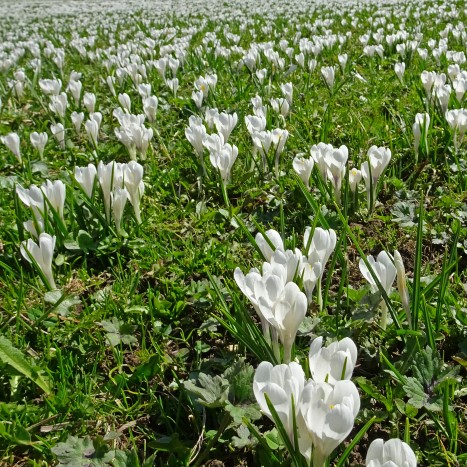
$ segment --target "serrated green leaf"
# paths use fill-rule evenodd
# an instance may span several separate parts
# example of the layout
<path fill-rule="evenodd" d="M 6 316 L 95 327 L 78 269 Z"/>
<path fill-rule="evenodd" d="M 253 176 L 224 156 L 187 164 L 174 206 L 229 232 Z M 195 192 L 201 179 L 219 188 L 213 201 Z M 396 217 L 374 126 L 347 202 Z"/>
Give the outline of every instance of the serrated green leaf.
<path fill-rule="evenodd" d="M 212 376 L 202 373 L 200 373 L 198 377 L 198 386 L 191 381 L 185 381 L 183 384 L 185 389 L 197 397 L 197 402 L 207 407 L 212 408 L 224 407 L 228 401 L 229 387 L 229 382 L 221 376 Z"/>

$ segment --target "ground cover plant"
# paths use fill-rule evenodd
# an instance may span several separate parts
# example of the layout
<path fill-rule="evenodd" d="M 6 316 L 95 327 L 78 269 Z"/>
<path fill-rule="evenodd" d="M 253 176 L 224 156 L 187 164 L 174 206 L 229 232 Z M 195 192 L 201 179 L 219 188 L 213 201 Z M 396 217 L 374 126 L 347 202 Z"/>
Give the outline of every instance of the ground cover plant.
<path fill-rule="evenodd" d="M 467 129 L 466 11 L 464 1 L 287 1 L 61 2 L 17 0 L 0 6 L 0 464 L 42 466 L 262 465 L 267 466 L 458 466 L 467 464 L 466 387 L 467 351 L 467 173 L 465 133 Z"/>

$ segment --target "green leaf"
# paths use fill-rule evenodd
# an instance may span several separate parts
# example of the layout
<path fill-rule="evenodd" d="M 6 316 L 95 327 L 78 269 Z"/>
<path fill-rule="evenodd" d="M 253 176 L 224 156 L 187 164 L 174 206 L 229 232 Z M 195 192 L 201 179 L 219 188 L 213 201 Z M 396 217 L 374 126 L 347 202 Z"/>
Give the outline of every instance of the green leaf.
<path fill-rule="evenodd" d="M 137 342 L 136 337 L 132 334 L 136 331 L 136 326 L 124 323 L 117 318 L 113 316 L 109 321 L 105 320 L 99 323 L 103 327 L 106 332 L 107 330 L 106 338 L 109 344 L 114 347 L 121 343 L 126 344 L 132 344 Z"/>
<path fill-rule="evenodd" d="M 234 448 L 241 449 L 254 446 L 257 443 L 255 439 L 251 437 L 251 434 L 249 430 L 246 426 L 241 425 L 237 429 L 237 436 L 233 436 L 232 439 L 231 444 Z"/>
<path fill-rule="evenodd" d="M 96 242 L 88 232 L 81 230 L 78 232 L 77 241 L 78 245 L 81 250 L 86 253 L 90 251 L 96 250 L 98 246 L 98 242 Z"/>
<path fill-rule="evenodd" d="M 230 392 L 233 400 L 240 402 L 253 398 L 253 392 L 252 385 L 253 381 L 254 369 L 251 365 L 246 363 L 245 358 L 241 358 L 232 365 L 228 367 L 226 371 L 223 373 L 223 377 L 230 383 Z"/>
<path fill-rule="evenodd" d="M 197 402 L 206 407 L 213 408 L 224 407 L 228 401 L 229 387 L 229 382 L 224 378 L 218 375 L 214 377 L 204 373 L 200 373 L 198 377 L 198 385 L 191 381 L 187 381 L 183 382 L 185 389 L 197 397 Z"/>
<path fill-rule="evenodd" d="M 48 382 L 41 373 L 41 370 L 34 366 L 28 361 L 20 350 L 14 347 L 10 340 L 3 336 L 0 336 L 0 360 L 14 368 L 17 371 L 24 376 L 28 378 L 43 390 L 49 396 L 52 392 L 51 388 Z"/>
<path fill-rule="evenodd" d="M 93 440 L 87 435 L 84 439 L 72 436 L 69 436 L 65 442 L 59 443 L 50 450 L 57 456 L 59 463 L 59 467 L 66 466 L 72 467 L 83 466 L 101 467 L 108 466 L 115 456 L 113 452 L 109 452 L 109 449 L 105 442 L 99 437 Z"/>

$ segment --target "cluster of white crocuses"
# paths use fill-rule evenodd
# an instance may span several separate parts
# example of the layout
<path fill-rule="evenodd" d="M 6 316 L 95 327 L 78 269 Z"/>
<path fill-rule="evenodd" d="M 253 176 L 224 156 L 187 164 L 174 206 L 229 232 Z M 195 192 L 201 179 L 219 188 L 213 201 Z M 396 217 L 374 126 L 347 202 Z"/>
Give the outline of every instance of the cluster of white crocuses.
<path fill-rule="evenodd" d="M 310 378 L 306 379 L 305 374 L 300 364 L 294 361 L 287 364 L 275 365 L 265 361 L 258 366 L 254 375 L 253 390 L 257 401 L 263 413 L 273 421 L 281 423 L 293 446 L 297 446 L 309 465 L 320 467 L 325 466 L 329 456 L 347 437 L 351 431 L 360 408 L 360 398 L 357 388 L 351 379 L 357 360 L 357 348 L 353 340 L 347 337 L 323 347 L 323 337 L 318 337 L 311 342 L 308 360 Z M 367 452 L 366 467 L 416 467 L 416 457 L 410 446 L 398 439 L 392 439 L 384 443 L 383 439 L 376 439 L 371 444 Z M 279 420 L 272 415 L 271 404 Z"/>
<path fill-rule="evenodd" d="M 204 174 L 206 174 L 204 159 L 204 150 L 207 149 L 209 153 L 212 166 L 218 171 L 224 188 L 229 181 L 232 168 L 235 161 L 238 155 L 238 149 L 236 145 L 232 145 L 227 142 L 238 121 L 237 113 L 229 114 L 223 112 L 219 113 L 217 109 L 206 108 L 205 113 L 205 122 L 209 130 L 216 128 L 217 133 L 208 134 L 206 127 L 200 117 L 192 116 L 189 119 L 189 125 L 185 130 L 185 135 L 187 139 L 194 148 Z M 207 84 L 202 85 L 207 87 Z"/>
<path fill-rule="evenodd" d="M 245 124 L 253 142 L 254 150 L 255 154 L 259 153 L 261 157 L 261 164 L 263 173 L 267 173 L 274 166 L 275 177 L 279 177 L 279 171 L 280 157 L 285 147 L 289 134 L 286 129 L 276 128 L 272 130 L 267 130 L 266 126 L 267 106 L 263 104 L 262 98 L 258 95 L 251 99 L 251 103 L 253 108 L 253 115 L 245 116 Z M 279 100 L 271 100 L 271 105 L 274 110 L 285 118 L 288 114 L 292 104 L 293 88 L 291 83 L 286 83 L 281 85 L 281 90 L 284 97 Z"/>
<path fill-rule="evenodd" d="M 132 205 L 137 223 L 141 224 L 141 210 L 140 206 L 145 187 L 143 179 L 144 170 L 142 166 L 134 160 L 127 163 L 120 163 L 113 161 L 107 164 L 100 161 L 96 169 L 95 165 L 89 163 L 87 167 L 76 167 L 74 175 L 75 179 L 89 199 L 92 200 L 94 191 L 96 174 L 102 194 L 106 218 L 109 223 L 112 217 L 118 234 L 122 232 L 121 223 L 125 207 L 127 200 Z"/>
<path fill-rule="evenodd" d="M 64 215 L 64 209 L 66 197 L 66 188 L 64 183 L 59 180 L 53 181 L 48 180 L 41 186 L 32 185 L 26 189 L 20 185 L 16 185 L 16 192 L 18 197 L 30 211 L 32 218 L 23 223 L 24 228 L 38 243 L 31 239 L 22 243 L 21 252 L 25 259 L 33 263 L 35 267 L 39 269 L 47 283 L 48 288 L 56 288 L 52 272 L 52 260 L 56 237 L 49 234 L 44 230 L 55 230 L 59 221 L 66 231 Z M 94 201 L 96 178 L 101 191 L 107 222 L 114 221 L 117 233 L 122 234 L 122 220 L 125 206 L 128 200 L 133 208 L 137 224 L 141 223 L 141 199 L 144 192 L 143 167 L 133 160 L 126 164 L 114 162 L 106 164 L 100 161 L 97 167 L 91 163 L 86 167 L 75 167 L 74 177 L 77 183 L 90 202 Z"/>
<path fill-rule="evenodd" d="M 308 465 L 312 461 L 313 467 L 325 466 L 326 460 L 336 447 L 345 440 L 353 428 L 355 419 L 360 408 L 360 396 L 354 383 L 350 381 L 357 359 L 357 349 L 355 343 L 348 337 L 322 348 L 322 337 L 318 337 L 311 342 L 308 362 L 311 378 L 307 380 L 301 365 L 295 362 L 274 366 L 268 362 L 262 362 L 256 370 L 253 383 L 254 394 L 263 413 L 274 420 L 266 398 L 268 397 L 287 433 L 293 445 L 298 445 L 300 452 L 307 460 Z M 299 437 L 294 440 L 294 433 Z"/>
<path fill-rule="evenodd" d="M 310 179 L 315 163 L 322 178 L 325 182 L 329 181 L 332 185 L 336 201 L 340 204 L 342 185 L 346 174 L 348 157 L 349 155 L 348 149 L 344 144 L 337 149 L 330 144 L 321 142 L 312 146 L 310 150 L 311 158 L 301 153 L 294 158 L 293 167 L 300 178 L 309 189 L 310 185 Z M 357 193 L 358 185 L 363 178 L 366 187 L 368 206 L 369 211 L 371 211 L 376 200 L 378 183 L 384 171 L 388 165 L 391 159 L 391 152 L 389 148 L 373 146 L 368 150 L 367 157 L 368 160 L 362 163 L 360 170 L 356 168 L 351 169 L 349 173 L 349 188 L 352 193 Z"/>
<path fill-rule="evenodd" d="M 115 128 L 114 132 L 117 138 L 126 148 L 131 159 L 135 161 L 138 155 L 145 161 L 149 145 L 153 137 L 153 129 L 145 127 L 144 123 L 146 118 L 145 114 L 134 115 L 129 113 L 131 108 L 130 99 L 127 94 L 119 94 L 119 100 L 123 107 L 123 109 L 120 107 L 114 110 L 113 114 L 120 124 L 120 128 Z M 152 104 L 146 104 L 151 106 L 152 109 L 157 109 L 157 101 L 153 100 L 155 96 L 151 96 L 145 99 L 151 100 Z"/>
<path fill-rule="evenodd" d="M 251 269 L 245 276 L 239 268 L 235 269 L 234 278 L 238 286 L 251 303 L 260 319 L 264 336 L 267 342 L 271 344 L 277 360 L 281 362 L 281 355 L 279 343 L 283 345 L 283 362 L 288 363 L 291 359 L 293 346 L 298 328 L 306 316 L 308 306 L 311 302 L 314 289 L 318 285 L 318 301 L 321 306 L 321 279 L 323 275 L 325 266 L 336 245 L 336 234 L 332 229 L 328 230 L 316 228 L 311 237 L 311 228 L 307 228 L 304 237 L 304 253 L 296 247 L 294 251 L 285 249 L 279 233 L 274 230 L 268 230 L 265 234 L 257 233 L 256 242 L 265 259 L 261 271 L 256 268 Z M 305 292 L 300 291 L 299 283 Z"/>

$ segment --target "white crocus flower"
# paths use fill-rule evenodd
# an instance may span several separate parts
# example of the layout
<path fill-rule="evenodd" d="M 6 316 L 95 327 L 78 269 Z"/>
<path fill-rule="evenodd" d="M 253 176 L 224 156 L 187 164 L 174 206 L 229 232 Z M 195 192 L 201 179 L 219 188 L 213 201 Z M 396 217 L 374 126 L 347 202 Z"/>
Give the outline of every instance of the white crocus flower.
<path fill-rule="evenodd" d="M 238 155 L 238 149 L 236 145 L 231 145 L 227 143 L 223 145 L 222 149 L 219 151 L 214 151 L 210 152 L 210 160 L 214 168 L 218 169 L 223 183 L 226 185 L 230 179 L 230 175 L 232 167 Z"/>
<path fill-rule="evenodd" d="M 202 170 L 205 175 L 206 172 L 203 155 L 204 149 L 204 142 L 206 141 L 207 135 L 206 129 L 199 117 L 191 116 L 189 119 L 189 126 L 185 130 L 185 135 L 187 139 L 193 147 L 199 159 Z"/>
<path fill-rule="evenodd" d="M 52 133 L 56 140 L 59 144 L 61 149 L 65 149 L 65 130 L 64 126 L 60 123 L 56 123 L 58 124 L 52 124 L 50 127 Z"/>
<path fill-rule="evenodd" d="M 124 188 L 116 187 L 110 194 L 111 205 L 112 209 L 112 213 L 118 235 L 121 231 L 121 223 L 123 215 L 125 205 L 127 201 L 129 196 L 128 191 Z"/>
<path fill-rule="evenodd" d="M 345 69 L 348 59 L 348 54 L 341 54 L 343 55 L 338 55 L 338 61 L 342 71 L 344 74 Z"/>
<path fill-rule="evenodd" d="M 64 91 L 58 95 L 52 95 L 51 97 L 51 101 L 49 104 L 49 109 L 54 113 L 60 117 L 62 119 L 66 118 L 65 117 L 67 106 L 67 95 Z"/>
<path fill-rule="evenodd" d="M 56 287 L 52 270 L 52 263 L 56 237 L 45 233 L 41 233 L 37 243 L 30 239 L 22 242 L 20 249 L 22 256 L 31 264 L 33 259 L 45 277 L 47 282 L 46 286 L 50 289 L 55 289 Z"/>
<path fill-rule="evenodd" d="M 327 176 L 331 183 L 334 189 L 334 195 L 337 202 L 340 203 L 341 195 L 342 182 L 346 172 L 346 166 L 348 158 L 348 149 L 344 144 L 339 148 L 333 149 L 331 153 L 331 151 L 326 152 L 325 156 L 325 161 L 327 168 Z"/>
<path fill-rule="evenodd" d="M 287 100 L 289 106 L 292 106 L 293 92 L 293 86 L 291 82 L 283 84 L 282 85 L 281 83 L 280 88 L 286 100 Z"/>
<path fill-rule="evenodd" d="M 299 408 L 299 403 L 305 383 L 305 375 L 301 366 L 295 362 L 274 366 L 269 362 L 264 361 L 258 367 L 255 372 L 253 383 L 253 390 L 256 399 L 262 411 L 269 419 L 274 420 L 266 402 L 265 394 L 267 395 L 275 409 L 284 427 L 292 442 L 293 442 L 293 420 L 297 417 Z M 292 411 L 292 399 L 294 400 L 295 412 Z"/>
<path fill-rule="evenodd" d="M 48 140 L 48 136 L 46 132 L 38 133 L 39 132 L 34 132 L 30 134 L 30 140 L 33 147 L 38 150 L 40 159 L 44 158 L 43 157 L 44 150 Z"/>
<path fill-rule="evenodd" d="M 368 209 L 371 212 L 375 203 L 377 194 L 377 188 L 378 182 L 383 172 L 391 160 L 391 153 L 390 149 L 382 147 L 372 146 L 368 151 L 367 155 L 369 160 L 364 162 L 361 166 L 361 170 L 367 191 Z"/>
<path fill-rule="evenodd" d="M 30 233 L 30 235 L 37 239 L 39 238 L 40 233 L 44 232 L 45 224 L 43 218 L 39 218 L 34 220 L 31 219 L 27 221 L 23 222 L 23 226 L 26 231 Z"/>
<path fill-rule="evenodd" d="M 415 121 L 413 125 L 414 144 L 414 148 L 417 159 L 418 157 L 418 153 L 420 142 L 423 135 L 424 138 L 424 144 L 426 149 L 428 148 L 427 139 L 428 131 L 430 124 L 430 117 L 428 113 L 417 113 L 415 117 Z"/>
<path fill-rule="evenodd" d="M 264 282 L 260 282 L 255 285 L 255 292 L 258 298 L 258 304 L 263 315 L 268 322 L 276 331 L 284 349 L 284 363 L 290 362 L 292 348 L 298 328 L 305 317 L 307 309 L 307 299 L 305 295 L 294 282 L 288 282 L 277 297 L 277 291 L 272 291 Z M 276 296 L 276 301 L 271 300 L 272 295 Z"/>
<path fill-rule="evenodd" d="M 446 112 L 445 117 L 450 127 L 454 132 L 454 147 L 457 151 L 459 147 L 462 143 L 465 133 L 467 129 L 467 109 L 454 109 Z"/>
<path fill-rule="evenodd" d="M 76 105 L 79 105 L 80 97 L 81 97 L 82 85 L 81 81 L 77 80 L 70 80 L 68 84 L 67 90 L 70 92 L 74 100 Z"/>
<path fill-rule="evenodd" d="M 313 460 L 312 467 L 324 467 L 326 460 L 336 447 L 343 442 L 350 433 L 354 425 L 355 418 L 360 408 L 360 396 L 354 383 L 347 380 L 339 381 L 333 386 L 324 382 L 318 383 L 310 379 L 303 389 L 299 405 L 300 416 L 297 424 L 300 435 L 299 442 L 300 450 L 309 462 L 311 455 Z M 310 453 L 310 443 L 314 447 Z"/>
<path fill-rule="evenodd" d="M 149 122 L 154 123 L 156 120 L 156 116 L 158 105 L 158 98 L 155 96 L 149 96 L 143 100 L 143 110 Z"/>
<path fill-rule="evenodd" d="M 333 229 L 325 230 L 319 227 L 315 228 L 313 235 L 310 241 L 311 227 L 306 227 L 304 234 L 304 244 L 306 259 L 312 269 L 309 273 L 310 275 L 308 279 L 310 282 L 307 294 L 310 301 L 311 299 L 311 294 L 316 284 L 318 288 L 317 293 L 319 309 L 322 310 L 323 304 L 321 286 L 322 277 L 324 273 L 324 269 L 329 258 L 334 251 L 336 246 L 337 239 L 335 231 Z M 311 281 L 319 270 L 319 274 L 317 282 Z"/>
<path fill-rule="evenodd" d="M 178 78 L 174 78 L 172 79 L 168 79 L 166 80 L 166 84 L 167 86 L 174 96 L 175 97 L 176 97 L 178 88 L 179 86 L 179 82 Z"/>
<path fill-rule="evenodd" d="M 97 170 L 98 180 L 102 190 L 104 204 L 107 222 L 111 221 L 110 220 L 111 196 L 112 191 L 118 188 L 123 188 L 123 171 L 122 164 L 113 161 L 107 164 L 100 161 Z"/>
<path fill-rule="evenodd" d="M 197 108 L 199 109 L 201 108 L 203 103 L 204 95 L 202 91 L 193 91 L 191 97 Z"/>
<path fill-rule="evenodd" d="M 405 66 L 405 62 L 399 62 L 395 64 L 394 70 L 397 77 L 401 83 L 402 85 L 404 81 Z"/>
<path fill-rule="evenodd" d="M 292 164 L 295 171 L 308 189 L 310 186 L 310 178 L 314 165 L 314 160 L 311 158 L 306 158 L 301 155 L 297 155 L 294 159 Z"/>
<path fill-rule="evenodd" d="M 59 94 L 61 89 L 62 83 L 60 79 L 40 79 L 39 82 L 39 86 L 44 94 L 49 95 L 57 95 Z"/>
<path fill-rule="evenodd" d="M 273 255 L 275 250 L 284 250 L 284 245 L 281 236 L 275 229 L 271 229 L 265 232 L 269 242 L 265 239 L 262 233 L 257 233 L 255 240 L 265 259 L 269 262 Z M 270 244 L 272 244 L 275 249 L 271 248 Z"/>
<path fill-rule="evenodd" d="M 362 174 L 361 171 L 356 168 L 352 168 L 349 173 L 349 187 L 352 193 L 354 193 L 357 191 L 357 187 L 360 182 L 362 178 Z"/>
<path fill-rule="evenodd" d="M 263 280 L 263 277 L 256 268 L 252 268 L 245 276 L 238 266 L 234 272 L 234 279 L 242 293 L 245 295 L 253 306 L 257 314 L 261 321 L 263 333 L 266 341 L 270 343 L 270 336 L 269 325 L 262 314 L 258 304 L 257 298 L 255 294 L 255 283 Z"/>
<path fill-rule="evenodd" d="M 286 98 L 280 98 L 276 99 L 272 98 L 273 99 L 270 99 L 271 106 L 274 111 L 279 114 L 284 118 L 288 116 L 290 109 L 290 105 Z"/>
<path fill-rule="evenodd" d="M 22 160 L 20 149 L 20 141 L 19 137 L 17 133 L 12 132 L 7 135 L 0 138 L 3 144 L 10 150 L 21 164 Z"/>
<path fill-rule="evenodd" d="M 44 194 L 42 190 L 35 185 L 31 185 L 27 190 L 20 185 L 16 185 L 16 193 L 19 198 L 26 206 L 30 208 L 36 220 L 43 219 L 44 213 Z"/>
<path fill-rule="evenodd" d="M 327 181 L 328 169 L 326 162 L 326 158 L 329 157 L 328 154 L 331 153 L 334 149 L 332 145 L 321 142 L 316 145 L 313 145 L 310 150 L 310 154 L 317 165 L 320 173 L 324 181 Z"/>
<path fill-rule="evenodd" d="M 131 100 L 128 94 L 127 93 L 123 93 L 118 95 L 118 101 L 123 109 L 127 111 L 129 114 L 131 111 Z"/>
<path fill-rule="evenodd" d="M 143 181 L 143 175 L 144 171 L 143 166 L 135 161 L 131 161 L 123 166 L 124 185 L 128 192 L 128 198 L 134 210 L 135 216 L 138 224 L 141 224 L 140 202 L 145 190 L 145 185 Z"/>
<path fill-rule="evenodd" d="M 99 126 L 97 122 L 92 119 L 90 119 L 85 122 L 85 129 L 89 142 L 95 147 L 97 147 L 98 141 Z"/>
<path fill-rule="evenodd" d="M 391 439 L 385 442 L 380 438 L 373 440 L 368 449 L 366 459 L 366 467 L 417 467 L 417 460 L 415 454 L 408 444 L 396 438 Z"/>
<path fill-rule="evenodd" d="M 75 167 L 74 177 L 88 197 L 91 199 L 94 185 L 94 181 L 97 173 L 96 167 L 92 164 L 88 164 L 88 167 Z"/>
<path fill-rule="evenodd" d="M 325 382 L 334 386 L 338 380 L 350 380 L 357 360 L 357 348 L 353 340 L 347 337 L 339 341 L 333 342 L 326 347 L 322 347 L 323 338 L 320 336 L 311 342 L 309 354 L 309 366 L 311 376 L 315 382 Z"/>
<path fill-rule="evenodd" d="M 332 91 L 334 86 L 335 78 L 335 67 L 333 66 L 330 66 L 326 67 L 322 67 L 321 69 L 321 73 L 326 83 L 326 84 L 332 93 Z"/>
<path fill-rule="evenodd" d="M 376 261 L 372 255 L 367 256 L 367 260 L 376 276 L 381 284 L 387 295 L 389 295 L 394 281 L 396 277 L 396 268 L 388 254 L 384 250 L 378 254 Z M 374 293 L 378 291 L 378 286 L 369 269 L 363 260 L 364 259 L 360 259 L 359 264 L 359 268 L 365 279 L 369 282 L 372 292 Z M 387 323 L 387 307 L 385 301 L 381 301 L 382 309 L 381 327 L 385 330 Z"/>
<path fill-rule="evenodd" d="M 77 134 L 79 135 L 82 123 L 83 123 L 84 118 L 84 114 L 83 112 L 79 112 L 73 111 L 71 114 L 71 120 Z"/>
<path fill-rule="evenodd" d="M 96 95 L 93 93 L 85 93 L 83 97 L 83 104 L 88 112 L 91 113 L 95 111 L 96 99 Z"/>
<path fill-rule="evenodd" d="M 218 133 L 223 135 L 224 141 L 227 142 L 230 135 L 233 130 L 237 124 L 238 120 L 238 117 L 236 113 L 234 113 L 231 115 L 224 113 L 220 113 L 214 120 L 215 125 Z"/>
<path fill-rule="evenodd" d="M 442 114 L 445 115 L 448 109 L 448 106 L 452 89 L 450 85 L 446 84 L 438 87 L 435 90 L 435 94 L 438 100 L 438 101 L 441 111 Z"/>
<path fill-rule="evenodd" d="M 206 107 L 204 117 L 205 122 L 210 131 L 213 130 L 216 121 L 219 114 L 218 109 L 216 108 L 210 108 Z"/>
<path fill-rule="evenodd" d="M 47 180 L 41 187 L 42 192 L 49 203 L 51 208 L 58 214 L 62 221 L 64 220 L 64 206 L 66 195 L 66 189 L 64 183 L 60 180 L 53 181 Z"/>

